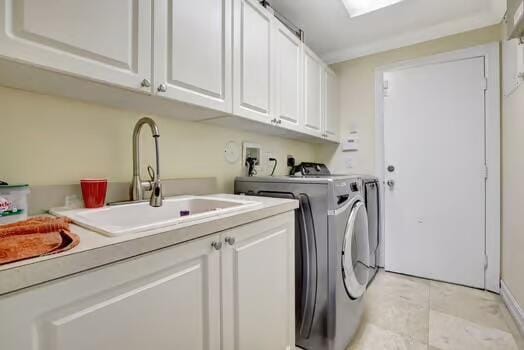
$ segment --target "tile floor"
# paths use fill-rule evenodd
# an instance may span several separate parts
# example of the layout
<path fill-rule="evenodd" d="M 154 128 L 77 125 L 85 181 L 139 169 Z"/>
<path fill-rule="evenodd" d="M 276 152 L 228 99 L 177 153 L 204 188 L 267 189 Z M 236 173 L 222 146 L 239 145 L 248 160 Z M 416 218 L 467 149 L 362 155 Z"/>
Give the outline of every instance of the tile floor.
<path fill-rule="evenodd" d="M 502 350 L 517 350 L 524 349 L 524 341 L 499 295 L 470 288 L 416 278 L 380 271 L 367 293 L 366 300 L 366 308 L 362 325 L 348 350 Z"/>

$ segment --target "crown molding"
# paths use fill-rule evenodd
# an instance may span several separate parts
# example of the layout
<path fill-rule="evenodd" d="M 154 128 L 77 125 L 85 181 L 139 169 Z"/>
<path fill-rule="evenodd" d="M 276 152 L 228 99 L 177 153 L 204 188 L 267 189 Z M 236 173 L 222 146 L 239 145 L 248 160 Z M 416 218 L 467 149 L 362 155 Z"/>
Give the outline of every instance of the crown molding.
<path fill-rule="evenodd" d="M 420 43 L 460 33 L 485 27 L 496 24 L 501 22 L 505 11 L 505 6 L 500 7 L 500 0 L 492 0 L 490 10 L 479 13 L 473 16 L 443 23 L 420 30 L 410 32 L 390 37 L 367 44 L 330 52 L 321 56 L 323 60 L 329 64 L 332 64 L 373 54 L 387 51 Z"/>

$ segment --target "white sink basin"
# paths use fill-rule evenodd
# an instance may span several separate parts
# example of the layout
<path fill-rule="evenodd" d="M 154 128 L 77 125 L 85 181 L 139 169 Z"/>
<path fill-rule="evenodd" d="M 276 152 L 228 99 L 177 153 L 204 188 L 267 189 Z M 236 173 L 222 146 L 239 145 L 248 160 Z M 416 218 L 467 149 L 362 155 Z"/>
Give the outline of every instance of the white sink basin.
<path fill-rule="evenodd" d="M 95 209 L 54 209 L 49 212 L 55 215 L 68 217 L 75 223 L 81 226 L 109 236 L 119 236 L 131 233 L 147 231 L 220 215 L 249 208 L 260 205 L 259 202 L 209 197 L 193 196 L 189 197 L 174 197 L 164 199 L 162 207 L 151 207 L 148 202 L 134 203 L 104 207 Z M 181 211 L 189 211 L 189 215 L 182 216 Z"/>

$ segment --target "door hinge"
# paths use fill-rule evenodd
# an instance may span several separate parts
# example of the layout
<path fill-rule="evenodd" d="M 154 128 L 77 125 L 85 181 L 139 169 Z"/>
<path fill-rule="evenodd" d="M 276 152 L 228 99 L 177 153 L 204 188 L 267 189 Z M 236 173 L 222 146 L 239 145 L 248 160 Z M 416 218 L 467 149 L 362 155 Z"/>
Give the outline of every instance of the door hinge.
<path fill-rule="evenodd" d="M 484 254 L 484 269 L 487 270 L 488 266 L 488 255 L 486 254 Z"/>
<path fill-rule="evenodd" d="M 484 165 L 484 179 L 487 180 L 488 178 L 488 166 L 486 165 Z"/>
<path fill-rule="evenodd" d="M 488 88 L 488 80 L 485 76 L 482 80 L 482 88 L 485 92 Z"/>
<path fill-rule="evenodd" d="M 388 80 L 384 80 L 383 83 L 383 93 L 384 97 L 388 97 L 389 96 L 388 91 L 389 93 L 389 82 Z"/>

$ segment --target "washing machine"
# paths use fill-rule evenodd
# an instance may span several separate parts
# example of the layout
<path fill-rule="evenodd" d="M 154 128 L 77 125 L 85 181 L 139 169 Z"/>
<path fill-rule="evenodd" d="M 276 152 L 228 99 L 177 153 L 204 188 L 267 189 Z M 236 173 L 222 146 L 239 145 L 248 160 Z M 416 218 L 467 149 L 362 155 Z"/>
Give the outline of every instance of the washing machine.
<path fill-rule="evenodd" d="M 235 193 L 239 194 L 297 199 L 300 207 L 296 210 L 295 245 L 295 286 L 296 346 L 308 350 L 345 350 L 350 343 L 361 322 L 364 306 L 363 302 L 369 277 L 369 242 L 368 219 L 362 185 L 362 179 L 344 175 L 340 176 L 330 174 L 326 167 L 321 164 L 308 163 L 304 170 L 294 176 L 270 177 L 247 177 L 237 178 L 235 182 Z"/>

